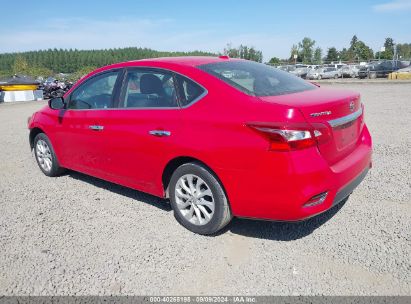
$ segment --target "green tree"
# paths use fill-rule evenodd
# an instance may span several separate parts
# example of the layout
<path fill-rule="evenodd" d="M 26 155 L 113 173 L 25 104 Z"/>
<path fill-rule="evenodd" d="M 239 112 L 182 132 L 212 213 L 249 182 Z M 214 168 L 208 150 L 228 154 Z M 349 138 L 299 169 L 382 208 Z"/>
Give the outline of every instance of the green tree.
<path fill-rule="evenodd" d="M 298 46 L 300 50 L 300 55 L 302 59 L 302 62 L 307 64 L 312 63 L 313 59 L 313 48 L 315 44 L 315 41 L 305 36 L 301 42 L 299 42 Z"/>
<path fill-rule="evenodd" d="M 26 71 L 26 75 L 30 76 L 34 78 L 41 77 L 45 78 L 50 76 L 54 74 L 53 73 L 50 69 L 42 67 L 36 66 L 32 66 Z"/>
<path fill-rule="evenodd" d="M 313 63 L 318 65 L 322 64 L 322 49 L 319 47 L 317 47 L 314 52 L 314 54 Z"/>
<path fill-rule="evenodd" d="M 293 45 L 290 51 L 290 56 L 289 61 L 292 62 L 296 62 L 294 61 L 300 62 L 302 61 L 299 50 L 298 45 Z M 297 58 L 294 58 L 295 55 L 297 55 Z"/>
<path fill-rule="evenodd" d="M 405 43 L 403 44 L 397 44 L 397 50 L 398 56 L 402 59 L 406 59 L 410 60 L 411 58 L 411 43 Z"/>
<path fill-rule="evenodd" d="M 190 52 L 162 52 L 145 48 L 129 47 L 131 48 L 115 49 L 93 50 L 74 50 L 52 49 L 19 53 L 12 53 L 0 54 L 0 70 L 4 73 L 10 75 L 14 72 L 27 74 L 26 67 L 44 68 L 55 72 L 72 73 L 77 71 L 85 66 L 102 66 L 121 61 L 134 60 L 146 58 L 172 56 L 203 55 L 205 56 L 216 55 L 209 52 L 196 51 Z M 253 49 L 248 51 L 253 58 L 257 58 L 258 60 L 262 60 L 262 53 Z"/>
<path fill-rule="evenodd" d="M 394 53 L 394 40 L 391 38 L 389 37 L 385 39 L 384 48 L 385 46 L 385 51 L 381 54 L 384 59 L 393 59 Z"/>
<path fill-rule="evenodd" d="M 86 66 L 73 73 L 71 73 L 67 79 L 71 81 L 76 81 L 96 69 L 96 67 L 94 66 Z"/>
<path fill-rule="evenodd" d="M 374 58 L 374 54 L 371 48 L 367 46 L 364 42 L 360 41 L 357 41 L 355 51 L 356 59 L 361 60 L 369 60 Z"/>
<path fill-rule="evenodd" d="M 384 48 L 385 46 L 386 51 L 389 50 L 387 51 L 392 51 L 393 53 L 394 47 L 394 40 L 391 38 L 389 37 L 385 39 Z"/>
<path fill-rule="evenodd" d="M 236 48 L 232 47 L 232 45 L 233 44 L 229 43 L 226 46 L 225 50 L 224 48 L 224 54 L 232 58 L 238 58 L 240 57 L 239 50 Z"/>
<path fill-rule="evenodd" d="M 281 63 L 281 60 L 277 57 L 272 57 L 269 61 L 268 63 L 272 65 L 277 65 Z"/>
<path fill-rule="evenodd" d="M 338 59 L 338 53 L 336 48 L 334 47 L 332 47 L 328 49 L 326 57 L 326 60 L 329 62 L 337 61 Z"/>
<path fill-rule="evenodd" d="M 249 47 L 244 45 L 240 45 L 238 48 L 234 48 L 231 44 L 227 44 L 226 48 L 224 50 L 224 54 L 230 57 L 235 58 L 241 58 L 243 59 L 250 60 L 258 62 L 262 62 L 263 57 L 262 55 L 262 51 L 257 50 L 253 47 Z"/>
<path fill-rule="evenodd" d="M 363 41 L 359 40 L 357 36 L 355 35 L 354 35 L 351 40 L 350 44 L 350 48 L 344 52 L 343 53 L 344 49 L 340 54 L 340 58 L 343 60 L 348 61 L 352 61 L 369 60 L 373 58 L 374 58 L 374 54 L 371 48 L 366 45 Z"/>
<path fill-rule="evenodd" d="M 13 74 L 25 74 L 27 71 L 29 67 L 28 66 L 27 60 L 22 56 L 21 55 L 17 55 L 15 58 L 14 63 L 12 69 Z"/>
<path fill-rule="evenodd" d="M 355 35 L 354 35 L 351 40 L 350 43 L 350 50 L 354 50 L 356 45 L 358 41 L 358 37 Z"/>
<path fill-rule="evenodd" d="M 349 49 L 344 48 L 339 52 L 340 60 L 345 61 L 352 61 L 353 57 L 354 58 L 352 55 L 352 54 Z"/>

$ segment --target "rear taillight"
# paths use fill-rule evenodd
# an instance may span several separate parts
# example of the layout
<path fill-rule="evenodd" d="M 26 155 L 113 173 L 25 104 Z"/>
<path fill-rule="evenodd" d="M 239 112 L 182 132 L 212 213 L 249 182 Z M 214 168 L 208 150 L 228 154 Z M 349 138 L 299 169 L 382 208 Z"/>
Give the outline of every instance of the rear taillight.
<path fill-rule="evenodd" d="M 246 124 L 269 140 L 269 151 L 285 151 L 298 150 L 316 146 L 319 142 L 323 141 L 326 136 L 327 138 L 329 133 L 327 126 L 320 124 L 314 127 L 305 123 L 289 123 L 285 124 L 265 123 L 248 123 Z"/>

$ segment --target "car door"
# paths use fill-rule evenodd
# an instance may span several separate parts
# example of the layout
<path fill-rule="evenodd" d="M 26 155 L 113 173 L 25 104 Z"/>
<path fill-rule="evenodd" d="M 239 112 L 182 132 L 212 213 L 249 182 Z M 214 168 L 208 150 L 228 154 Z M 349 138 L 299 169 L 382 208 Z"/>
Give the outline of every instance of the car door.
<path fill-rule="evenodd" d="M 330 68 L 327 68 L 325 69 L 323 75 L 324 73 L 323 78 L 329 78 L 330 76 Z"/>
<path fill-rule="evenodd" d="M 57 129 L 58 146 L 60 147 L 60 155 L 65 166 L 71 169 L 98 176 L 107 171 L 110 161 L 107 149 L 109 147 L 103 135 L 104 129 L 104 122 L 108 115 L 113 104 L 113 100 L 120 78 L 121 70 L 116 69 L 100 73 L 86 80 L 81 84 L 66 98 L 68 105 L 60 117 Z"/>
<path fill-rule="evenodd" d="M 115 103 L 115 108 L 110 110 L 101 122 L 104 131 L 96 132 L 102 136 L 103 141 L 107 146 L 106 178 L 121 184 L 154 194 L 159 194 L 159 178 L 161 183 L 161 174 L 167 160 L 175 154 L 175 148 L 181 135 L 180 111 L 173 73 L 157 69 L 137 68 L 130 68 L 125 74 L 121 93 Z"/>

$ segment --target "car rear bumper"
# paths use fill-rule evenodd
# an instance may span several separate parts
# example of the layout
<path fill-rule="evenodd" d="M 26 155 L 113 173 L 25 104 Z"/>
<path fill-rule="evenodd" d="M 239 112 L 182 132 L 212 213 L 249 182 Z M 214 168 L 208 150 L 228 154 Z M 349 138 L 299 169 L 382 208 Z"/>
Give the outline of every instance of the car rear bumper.
<path fill-rule="evenodd" d="M 256 171 L 248 172 L 232 171 L 228 173 L 227 178 L 236 183 L 229 182 L 226 188 L 233 214 L 238 217 L 252 218 L 283 221 L 300 221 L 322 213 L 339 203 L 349 196 L 362 181 L 371 167 L 372 144 L 370 135 L 365 125 L 356 149 L 343 159 L 336 163 L 331 165 L 323 158 L 317 148 L 291 152 L 286 156 L 282 155 L 280 163 L 275 160 L 275 155 L 271 155 L 267 158 L 260 161 L 265 162 L 265 166 L 258 167 Z M 314 197 L 326 193 L 326 197 L 321 203 L 314 205 L 307 204 Z M 285 159 L 289 164 L 284 164 Z"/>
<path fill-rule="evenodd" d="M 368 166 L 363 172 L 352 181 L 339 191 L 336 194 L 332 203 L 332 207 L 338 204 L 350 195 L 359 184 L 363 181 L 367 174 L 369 170 Z"/>

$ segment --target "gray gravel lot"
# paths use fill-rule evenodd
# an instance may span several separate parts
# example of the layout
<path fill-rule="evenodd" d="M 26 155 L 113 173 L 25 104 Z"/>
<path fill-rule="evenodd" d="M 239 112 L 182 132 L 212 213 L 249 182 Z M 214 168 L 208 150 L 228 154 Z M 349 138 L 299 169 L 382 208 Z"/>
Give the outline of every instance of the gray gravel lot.
<path fill-rule="evenodd" d="M 411 295 L 411 141 L 411 83 L 397 84 L 326 84 L 321 85 L 358 90 L 366 107 L 366 120 L 374 139 L 373 169 L 345 205 L 303 223 L 277 223 L 235 219 L 223 233 L 213 237 L 200 236 L 187 231 L 176 222 L 167 203 L 157 198 L 74 172 L 58 178 L 48 178 L 41 173 L 28 147 L 27 117 L 46 103 L 38 102 L 0 105 L 0 295 L 108 295 L 112 294 L 217 295 L 297 295 Z"/>

